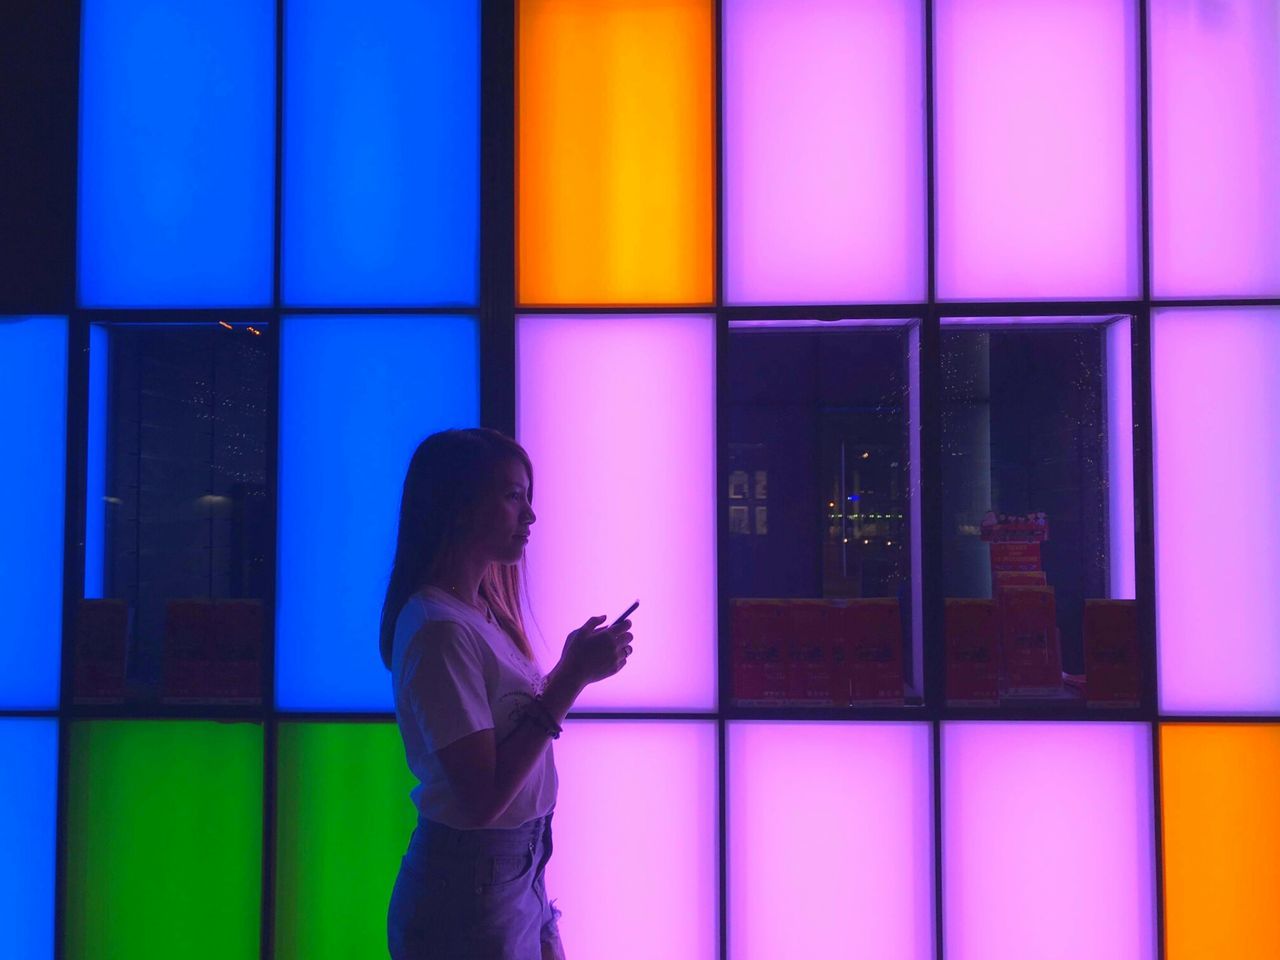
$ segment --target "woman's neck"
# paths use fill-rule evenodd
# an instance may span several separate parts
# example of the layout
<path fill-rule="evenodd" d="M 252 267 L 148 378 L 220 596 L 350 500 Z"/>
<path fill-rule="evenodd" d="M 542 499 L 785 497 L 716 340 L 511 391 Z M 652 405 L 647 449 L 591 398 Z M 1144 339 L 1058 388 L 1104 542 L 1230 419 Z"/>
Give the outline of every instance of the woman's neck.
<path fill-rule="evenodd" d="M 440 588 L 477 608 L 483 605 L 478 594 L 488 563 L 467 557 L 448 569 L 442 570 L 432 579 L 431 584 Z"/>

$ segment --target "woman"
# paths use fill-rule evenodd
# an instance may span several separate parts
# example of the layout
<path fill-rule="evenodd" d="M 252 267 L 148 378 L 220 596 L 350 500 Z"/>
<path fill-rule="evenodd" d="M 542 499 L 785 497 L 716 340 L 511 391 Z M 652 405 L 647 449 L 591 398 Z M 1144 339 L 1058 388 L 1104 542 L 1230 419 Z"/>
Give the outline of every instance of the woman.
<path fill-rule="evenodd" d="M 395 557 L 381 617 L 380 654 L 392 675 L 396 713 L 409 767 L 421 782 L 411 793 L 420 814 L 395 884 L 388 912 L 388 941 L 393 960 L 480 958 L 487 960 L 555 960 L 564 956 L 556 925 L 557 912 L 545 896 L 544 869 L 551 854 L 551 817 L 558 785 L 550 741 L 559 735 L 564 718 L 585 686 L 617 673 L 631 653 L 630 621 L 599 630 L 604 617 L 593 617 L 569 635 L 558 663 L 544 678 L 538 667 L 524 629 L 518 573 L 533 522 L 531 461 L 519 443 L 494 430 L 472 429 L 439 432 L 422 441 L 411 460 L 404 484 Z"/>

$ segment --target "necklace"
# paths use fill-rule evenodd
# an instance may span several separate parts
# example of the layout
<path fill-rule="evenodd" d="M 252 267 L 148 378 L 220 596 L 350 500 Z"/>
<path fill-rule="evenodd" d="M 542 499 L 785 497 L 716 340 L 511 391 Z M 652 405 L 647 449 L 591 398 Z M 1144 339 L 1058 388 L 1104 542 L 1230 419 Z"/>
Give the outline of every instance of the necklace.
<path fill-rule="evenodd" d="M 484 605 L 483 609 L 474 602 L 462 596 L 456 588 L 450 585 L 446 585 L 446 589 L 455 595 L 460 600 L 485 615 L 486 621 L 490 623 L 494 622 L 492 611 L 487 602 Z"/>

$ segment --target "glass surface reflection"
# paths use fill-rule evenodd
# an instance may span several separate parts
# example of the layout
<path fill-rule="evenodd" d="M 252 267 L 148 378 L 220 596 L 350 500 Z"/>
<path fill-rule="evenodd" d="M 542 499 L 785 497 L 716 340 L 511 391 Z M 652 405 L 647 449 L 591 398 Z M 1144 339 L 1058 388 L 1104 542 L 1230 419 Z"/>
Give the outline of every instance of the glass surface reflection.
<path fill-rule="evenodd" d="M 1097 706 L 1138 706 L 1141 691 L 1133 584 L 1132 430 L 1128 317 L 1026 318 L 1008 321 L 945 320 L 940 344 L 943 379 L 942 443 L 943 555 L 948 703 L 988 706 L 1013 700 L 1086 701 Z"/>
<path fill-rule="evenodd" d="M 76 620 L 74 697 L 80 703 L 159 702 L 257 703 L 261 698 L 270 521 L 266 492 L 266 434 L 272 362 L 262 325 L 218 323 L 97 324 L 91 331 L 86 595 Z"/>
<path fill-rule="evenodd" d="M 721 499 L 729 532 L 724 574 L 729 595 L 733 699 L 739 705 L 840 706 L 918 702 L 920 659 L 918 578 L 912 567 L 919 554 L 913 547 L 917 466 L 913 459 L 911 386 L 916 344 L 915 326 L 787 321 L 787 325 L 739 323 L 731 326 L 722 400 L 726 458 Z"/>

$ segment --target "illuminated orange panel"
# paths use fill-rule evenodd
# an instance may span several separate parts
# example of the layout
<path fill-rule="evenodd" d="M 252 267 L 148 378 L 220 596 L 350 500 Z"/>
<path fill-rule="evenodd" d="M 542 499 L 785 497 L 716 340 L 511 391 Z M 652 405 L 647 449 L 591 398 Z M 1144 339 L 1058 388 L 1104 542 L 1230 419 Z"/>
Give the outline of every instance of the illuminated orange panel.
<path fill-rule="evenodd" d="M 1232 724 L 1228 725 L 1170 724 L 1161 728 L 1166 930 L 1168 960 L 1201 960 L 1220 957 L 1235 960 L 1273 960 L 1280 955 L 1280 780 L 1280 725 Z"/>
<path fill-rule="evenodd" d="M 713 228 L 714 126 L 713 10 L 711 0 L 519 0 L 517 189 L 519 297 L 523 304 L 579 305 L 706 304 L 713 298 Z"/>

